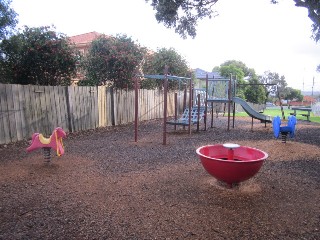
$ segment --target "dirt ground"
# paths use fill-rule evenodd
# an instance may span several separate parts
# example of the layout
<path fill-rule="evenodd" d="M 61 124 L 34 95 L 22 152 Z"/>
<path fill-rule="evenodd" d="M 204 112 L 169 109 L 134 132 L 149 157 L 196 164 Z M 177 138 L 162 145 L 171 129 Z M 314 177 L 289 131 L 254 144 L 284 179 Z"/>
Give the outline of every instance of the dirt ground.
<path fill-rule="evenodd" d="M 50 164 L 45 163 L 41 150 L 26 153 L 27 141 L 0 147 L 0 240 L 19 239 L 260 239 L 320 239 L 320 125 L 303 121 L 297 123 L 296 137 L 284 143 L 274 138 L 271 124 L 265 125 L 255 121 L 251 132 L 251 118 L 237 118 L 235 128 L 228 131 L 226 117 L 214 118 L 214 128 L 189 135 L 181 130 L 174 132 L 172 126 L 168 126 L 167 145 L 162 145 L 162 124 L 161 120 L 139 123 L 138 143 L 134 143 L 134 126 L 130 125 L 69 134 L 64 141 L 66 153 L 61 157 L 53 157 Z M 217 181 L 204 170 L 196 153 L 198 147 L 209 144 L 225 143 L 230 142 L 263 150 L 269 155 L 257 175 L 233 188 L 227 188 Z"/>

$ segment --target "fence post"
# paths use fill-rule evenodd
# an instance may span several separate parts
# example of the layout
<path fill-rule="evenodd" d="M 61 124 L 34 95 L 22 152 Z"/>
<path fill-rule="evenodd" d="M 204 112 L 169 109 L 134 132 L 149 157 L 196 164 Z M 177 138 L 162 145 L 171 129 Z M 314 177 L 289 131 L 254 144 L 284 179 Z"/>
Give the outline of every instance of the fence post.
<path fill-rule="evenodd" d="M 110 93 L 111 97 L 110 95 L 111 99 L 110 97 L 111 103 L 111 117 L 112 125 L 115 126 L 115 113 L 114 98 L 114 88 L 112 87 L 110 87 Z"/>
<path fill-rule="evenodd" d="M 66 99 L 67 115 L 68 128 L 69 132 L 72 132 L 73 130 L 72 123 L 72 119 L 71 121 L 72 117 L 71 112 L 70 99 L 69 88 L 67 85 L 65 88 Z"/>

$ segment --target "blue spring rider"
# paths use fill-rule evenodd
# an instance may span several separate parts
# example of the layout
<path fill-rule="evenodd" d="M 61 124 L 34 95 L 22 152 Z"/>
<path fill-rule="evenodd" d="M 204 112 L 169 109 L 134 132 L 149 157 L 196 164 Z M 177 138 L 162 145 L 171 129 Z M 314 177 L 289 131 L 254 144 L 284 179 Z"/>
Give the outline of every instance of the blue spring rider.
<path fill-rule="evenodd" d="M 281 120 L 279 116 L 276 116 L 273 120 L 273 127 L 274 135 L 277 139 L 279 136 L 281 132 L 282 143 L 286 143 L 287 135 L 289 134 L 290 137 L 293 138 L 295 134 L 295 129 L 296 123 L 297 121 L 295 116 L 289 116 L 288 119 L 288 125 L 286 126 L 281 126 Z"/>

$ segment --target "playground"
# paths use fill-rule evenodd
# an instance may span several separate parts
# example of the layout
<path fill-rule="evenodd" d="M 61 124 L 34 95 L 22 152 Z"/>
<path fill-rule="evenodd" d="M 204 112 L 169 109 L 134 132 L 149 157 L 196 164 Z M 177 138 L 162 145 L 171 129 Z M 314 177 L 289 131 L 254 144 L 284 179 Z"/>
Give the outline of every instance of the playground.
<path fill-rule="evenodd" d="M 214 128 L 208 127 L 206 131 L 196 132 L 194 126 L 191 135 L 185 130 L 174 130 L 173 126 L 167 126 L 167 145 L 162 144 L 163 120 L 139 122 L 138 142 L 134 141 L 134 124 L 68 134 L 64 140 L 65 154 L 59 158 L 53 154 L 50 163 L 46 162 L 41 151 L 26 152 L 29 142 L 20 142 L 0 147 L 0 239 L 319 239 L 320 235 L 320 128 L 318 123 L 298 120 L 295 137 L 287 139 L 286 144 L 274 137 L 271 123 L 265 124 L 254 118 L 254 131 L 251 130 L 252 117 L 236 117 L 234 128 L 227 129 L 227 117 L 220 116 L 214 119 Z M 259 149 L 269 154 L 259 172 L 253 177 L 232 188 L 227 187 L 208 174 L 203 167 L 195 150 L 202 146 L 212 144 L 222 144 L 228 142 Z"/>

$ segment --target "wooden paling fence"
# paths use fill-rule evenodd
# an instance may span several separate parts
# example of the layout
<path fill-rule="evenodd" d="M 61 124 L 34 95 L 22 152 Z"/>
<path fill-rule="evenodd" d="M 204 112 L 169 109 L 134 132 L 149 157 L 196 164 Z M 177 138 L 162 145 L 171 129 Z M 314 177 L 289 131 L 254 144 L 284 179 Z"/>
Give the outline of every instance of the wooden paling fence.
<path fill-rule="evenodd" d="M 76 86 L 40 86 L 28 85 L 0 84 L 0 144 L 5 144 L 31 138 L 32 134 L 38 132 L 43 134 L 49 136 L 56 127 L 61 127 L 67 132 L 74 132 L 110 126 L 120 125 L 134 122 L 134 103 L 135 95 L 134 91 L 116 90 L 103 86 L 94 87 Z M 162 90 L 153 90 L 139 89 L 138 95 L 139 109 L 139 121 L 163 118 L 164 95 Z M 168 116 L 174 116 L 174 92 L 168 92 L 167 112 Z M 180 111 L 179 116 L 183 111 L 183 92 L 179 92 L 179 100 Z"/>
<path fill-rule="evenodd" d="M 73 86 L 40 86 L 28 85 L 0 84 L 0 144 L 5 144 L 31 138 L 32 134 L 38 132 L 48 136 L 52 133 L 53 129 L 59 126 L 68 132 L 74 132 L 102 127 L 125 124 L 134 122 L 134 91 L 116 90 L 103 86 L 95 87 Z M 159 90 L 150 90 L 140 89 L 138 94 L 139 102 L 139 121 L 149 120 L 163 117 L 163 91 Z M 174 93 L 168 93 L 168 115 L 174 115 Z"/>

